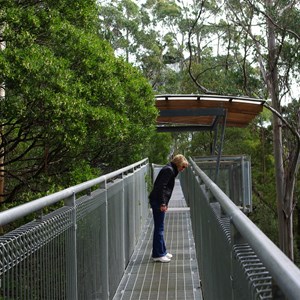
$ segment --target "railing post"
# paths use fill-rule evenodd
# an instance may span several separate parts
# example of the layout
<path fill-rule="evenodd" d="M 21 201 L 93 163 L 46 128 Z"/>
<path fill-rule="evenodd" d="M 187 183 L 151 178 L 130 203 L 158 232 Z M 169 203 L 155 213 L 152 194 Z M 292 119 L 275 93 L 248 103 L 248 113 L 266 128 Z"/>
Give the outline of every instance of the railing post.
<path fill-rule="evenodd" d="M 67 275 L 66 273 L 67 283 L 66 290 L 67 296 L 67 300 L 78 300 L 78 290 L 77 283 L 78 285 L 77 276 L 77 231 L 76 208 L 76 196 L 74 192 L 73 195 L 66 199 L 65 200 L 65 205 L 72 208 L 72 225 L 69 239 L 66 246 L 66 269 Z"/>
<path fill-rule="evenodd" d="M 125 189 L 124 180 L 126 176 L 126 174 L 122 173 L 121 177 L 122 181 L 122 196 L 120 210 L 121 208 L 122 214 L 121 212 L 122 219 L 121 221 L 123 225 L 122 228 L 123 232 L 122 233 L 123 238 L 122 247 L 123 262 L 124 270 L 126 267 L 126 257 L 125 252 L 126 254 L 125 247 L 125 242 L 126 238 L 125 229 L 125 193 Z"/>
<path fill-rule="evenodd" d="M 105 295 L 107 300 L 110 299 L 109 277 L 109 268 L 108 263 L 109 259 L 108 234 L 108 206 L 107 187 L 107 180 L 105 179 L 100 185 L 100 189 L 104 189 L 105 191 L 105 252 L 104 254 L 105 260 L 102 260 L 103 264 L 103 268 L 106 275 L 106 280 L 104 285 L 104 289 L 105 289 L 103 294 Z"/>
<path fill-rule="evenodd" d="M 245 160 L 243 155 L 241 158 L 241 169 L 242 181 L 241 179 L 242 191 L 241 195 L 242 197 L 242 203 L 243 211 L 246 212 L 246 203 L 245 205 L 246 197 L 246 184 L 245 167 Z"/>

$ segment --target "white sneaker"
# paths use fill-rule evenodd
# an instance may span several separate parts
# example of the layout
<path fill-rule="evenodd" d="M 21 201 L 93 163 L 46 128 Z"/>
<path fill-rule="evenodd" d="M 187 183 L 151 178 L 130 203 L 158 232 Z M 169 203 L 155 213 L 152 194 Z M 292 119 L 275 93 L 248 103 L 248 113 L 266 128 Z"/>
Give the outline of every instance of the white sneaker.
<path fill-rule="evenodd" d="M 157 262 L 167 263 L 171 261 L 171 259 L 166 256 L 162 256 L 162 257 L 153 258 L 154 261 Z"/>
<path fill-rule="evenodd" d="M 167 253 L 166 256 L 166 257 L 170 259 L 174 256 L 170 253 Z"/>

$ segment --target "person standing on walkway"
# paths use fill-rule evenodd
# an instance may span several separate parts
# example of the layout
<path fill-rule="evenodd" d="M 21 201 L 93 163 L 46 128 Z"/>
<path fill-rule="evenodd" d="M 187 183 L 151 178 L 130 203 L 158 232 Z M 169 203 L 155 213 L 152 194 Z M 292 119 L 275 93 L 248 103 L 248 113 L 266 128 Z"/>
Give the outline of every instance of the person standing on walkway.
<path fill-rule="evenodd" d="M 164 225 L 165 213 L 168 208 L 168 204 L 172 194 L 174 187 L 175 179 L 179 172 L 181 172 L 188 166 L 188 162 L 186 158 L 182 155 L 178 154 L 167 164 L 162 168 L 158 174 L 156 179 L 152 190 L 149 196 L 150 203 L 153 213 L 154 227 L 153 242 L 152 257 L 154 261 L 163 262 L 170 262 L 173 255 L 167 252 L 165 243 L 164 238 Z"/>

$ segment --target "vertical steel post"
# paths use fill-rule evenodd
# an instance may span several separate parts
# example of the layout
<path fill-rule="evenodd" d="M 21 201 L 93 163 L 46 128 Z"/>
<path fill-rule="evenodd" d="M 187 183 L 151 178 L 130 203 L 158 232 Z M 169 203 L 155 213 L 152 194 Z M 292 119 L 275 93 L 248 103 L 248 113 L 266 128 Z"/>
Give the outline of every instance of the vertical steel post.
<path fill-rule="evenodd" d="M 241 173 L 242 181 L 241 183 L 242 187 L 241 186 L 242 190 L 241 197 L 242 195 L 242 201 L 243 211 L 246 212 L 246 202 L 245 204 L 246 198 L 246 184 L 245 167 L 245 160 L 243 155 L 241 158 L 241 169 L 242 175 Z"/>
<path fill-rule="evenodd" d="M 224 109 L 223 121 L 222 123 L 221 134 L 219 147 L 217 155 L 216 173 L 215 176 L 215 183 L 219 182 L 218 181 L 219 172 L 220 166 L 220 162 L 222 151 L 224 141 L 225 131 L 227 116 L 227 109 Z"/>
<path fill-rule="evenodd" d="M 105 260 L 102 260 L 104 272 L 106 275 L 106 277 L 105 284 L 103 284 L 104 288 L 103 295 L 105 295 L 106 299 L 105 297 L 106 300 L 110 299 L 109 286 L 109 269 L 108 264 L 109 258 L 108 235 L 108 206 L 107 187 L 107 180 L 105 180 L 100 184 L 100 188 L 105 190 L 105 248 L 104 250 L 105 252 L 103 256 L 105 257 Z"/>
<path fill-rule="evenodd" d="M 66 248 L 66 263 L 67 275 L 66 273 L 67 281 L 67 300 L 78 300 L 78 290 L 77 283 L 78 285 L 77 276 L 77 231 L 76 208 L 76 196 L 74 192 L 73 195 L 65 200 L 65 205 L 72 208 L 72 225 L 70 233 L 70 237 L 67 243 Z"/>
<path fill-rule="evenodd" d="M 121 203 L 122 201 L 121 208 L 122 213 L 121 214 L 122 218 L 121 222 L 123 226 L 122 227 L 122 237 L 123 235 L 122 249 L 123 263 L 124 269 L 125 271 L 126 263 L 126 259 L 125 242 L 126 238 L 125 227 L 125 191 L 124 180 L 126 176 L 126 174 L 124 173 L 121 174 L 122 182 L 122 196 Z"/>

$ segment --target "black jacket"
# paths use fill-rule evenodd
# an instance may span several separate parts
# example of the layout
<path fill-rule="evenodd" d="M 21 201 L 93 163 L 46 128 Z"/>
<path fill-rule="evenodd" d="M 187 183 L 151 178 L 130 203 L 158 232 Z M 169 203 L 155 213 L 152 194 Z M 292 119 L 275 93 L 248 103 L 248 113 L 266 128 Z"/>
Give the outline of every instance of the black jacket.
<path fill-rule="evenodd" d="M 170 162 L 162 168 L 157 176 L 152 190 L 149 196 L 150 203 L 152 207 L 154 206 L 156 207 L 162 205 L 160 204 L 164 204 L 168 205 L 169 200 L 170 200 L 173 190 L 175 182 L 175 179 L 178 174 L 178 170 L 176 165 L 171 162 Z"/>

